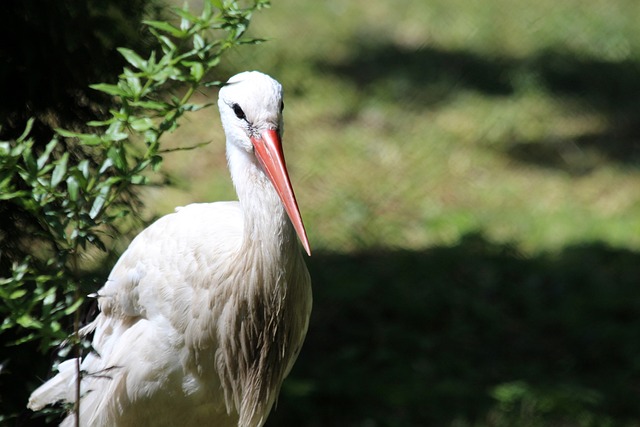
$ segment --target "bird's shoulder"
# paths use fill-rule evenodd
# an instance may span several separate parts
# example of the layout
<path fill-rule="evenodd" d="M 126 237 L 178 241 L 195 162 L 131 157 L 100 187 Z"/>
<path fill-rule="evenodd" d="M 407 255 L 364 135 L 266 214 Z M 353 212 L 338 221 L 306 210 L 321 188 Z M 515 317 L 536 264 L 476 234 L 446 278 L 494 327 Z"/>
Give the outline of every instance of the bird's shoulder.
<path fill-rule="evenodd" d="M 218 202 L 212 203 L 192 204 L 177 208 L 175 212 L 162 217 L 145 229 L 134 239 L 115 265 L 99 294 L 103 313 L 116 315 L 149 317 L 156 313 L 176 309 L 167 306 L 180 301 L 191 301 L 196 290 L 203 287 L 214 288 L 216 284 L 202 281 L 215 280 L 216 272 L 240 249 L 243 227 L 243 215 L 238 202 Z"/>

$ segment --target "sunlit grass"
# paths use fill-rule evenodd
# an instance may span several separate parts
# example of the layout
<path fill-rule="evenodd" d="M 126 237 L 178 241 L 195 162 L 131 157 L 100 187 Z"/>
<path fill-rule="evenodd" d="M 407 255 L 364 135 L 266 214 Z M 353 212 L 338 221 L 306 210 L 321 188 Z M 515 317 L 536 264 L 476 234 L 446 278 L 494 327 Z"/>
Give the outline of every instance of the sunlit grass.
<path fill-rule="evenodd" d="M 270 39 L 264 45 L 238 50 L 227 58 L 218 80 L 245 69 L 260 69 L 284 83 L 286 100 L 284 144 L 290 172 L 315 255 L 307 261 L 314 283 L 314 312 L 305 346 L 270 420 L 274 425 L 341 426 L 432 425 L 491 427 L 508 426 L 638 426 L 634 387 L 637 382 L 637 260 L 640 247 L 640 120 L 638 113 L 640 94 L 640 3 L 629 0 L 538 0 L 341 1 L 305 2 L 274 0 L 272 8 L 255 16 L 252 34 Z M 176 186 L 152 191 L 147 199 L 149 209 L 161 215 L 182 204 L 236 198 L 225 165 L 223 135 L 215 106 L 191 115 L 171 142 L 171 146 L 213 141 L 202 149 L 170 154 L 165 160 Z M 203 95 L 203 102 L 215 100 L 215 90 Z"/>
<path fill-rule="evenodd" d="M 246 69 L 259 69 L 272 74 L 284 83 L 286 94 L 285 148 L 292 177 L 313 247 L 344 252 L 371 247 L 419 248 L 456 242 L 466 233 L 479 231 L 498 241 L 516 241 L 529 251 L 552 249 L 576 242 L 602 240 L 623 247 L 640 248 L 640 172 L 636 164 L 611 159 L 599 147 L 581 144 L 581 138 L 599 134 L 602 144 L 615 137 L 616 111 L 595 104 L 581 93 L 563 93 L 545 85 L 545 53 L 553 50 L 556 61 L 586 58 L 610 64 L 640 58 L 640 29 L 632 18 L 640 6 L 635 2 L 517 1 L 468 2 L 464 1 L 419 2 L 411 1 L 300 2 L 274 0 L 272 8 L 255 16 L 252 33 L 270 41 L 232 53 L 224 71 L 229 74 Z M 154 193 L 150 200 L 151 210 L 162 213 L 184 203 L 235 198 L 225 165 L 222 134 L 215 106 L 190 117 L 175 138 L 187 145 L 212 139 L 212 144 L 204 149 L 167 156 L 167 163 L 177 179 L 177 188 Z M 453 61 L 463 61 L 460 76 L 435 69 Z M 363 56 L 363 49 L 370 49 L 363 68 L 344 72 L 344 66 Z M 384 70 L 395 65 L 386 59 L 406 60 L 416 75 L 406 74 L 401 66 L 385 74 Z M 484 75 L 465 81 L 480 66 Z M 389 50 L 376 62 L 377 47 Z M 359 75 L 376 77 L 359 84 Z M 418 78 L 421 68 L 431 79 Z"/>

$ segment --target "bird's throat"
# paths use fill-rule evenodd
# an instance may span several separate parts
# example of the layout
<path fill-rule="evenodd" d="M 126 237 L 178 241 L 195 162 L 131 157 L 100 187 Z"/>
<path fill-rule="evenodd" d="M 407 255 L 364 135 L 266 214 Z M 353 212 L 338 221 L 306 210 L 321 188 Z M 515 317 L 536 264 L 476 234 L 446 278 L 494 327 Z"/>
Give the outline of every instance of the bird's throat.
<path fill-rule="evenodd" d="M 298 250 L 295 231 L 288 217 L 284 206 L 271 182 L 256 159 L 252 157 L 252 153 L 238 152 L 241 150 L 228 148 L 229 164 L 234 184 L 243 213 L 243 251 L 256 251 L 272 257 L 282 256 L 289 252 Z"/>

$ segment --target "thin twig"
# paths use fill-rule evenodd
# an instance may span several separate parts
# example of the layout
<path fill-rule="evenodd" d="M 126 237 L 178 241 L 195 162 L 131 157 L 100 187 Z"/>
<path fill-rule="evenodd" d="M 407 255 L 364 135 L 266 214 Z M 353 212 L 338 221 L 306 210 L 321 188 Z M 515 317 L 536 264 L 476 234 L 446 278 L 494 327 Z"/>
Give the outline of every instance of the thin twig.
<path fill-rule="evenodd" d="M 75 365 L 76 371 L 75 394 L 74 415 L 75 427 L 80 427 L 80 407 L 81 385 L 81 359 L 82 349 L 80 343 L 81 338 L 80 335 L 80 308 L 77 308 L 74 314 L 74 334 L 75 338 L 74 341 L 76 361 Z M 75 276 L 78 271 L 77 260 L 77 250 L 74 250 L 72 256 L 73 272 Z M 79 283 L 76 279 L 75 284 L 75 290 L 74 295 L 75 301 L 78 301 L 81 296 Z"/>
<path fill-rule="evenodd" d="M 210 141 L 206 141 L 204 142 L 198 143 L 194 145 L 181 147 L 172 148 L 168 149 L 158 150 L 159 155 L 160 154 L 164 154 L 179 151 L 186 151 L 196 149 L 209 144 L 212 142 Z"/>

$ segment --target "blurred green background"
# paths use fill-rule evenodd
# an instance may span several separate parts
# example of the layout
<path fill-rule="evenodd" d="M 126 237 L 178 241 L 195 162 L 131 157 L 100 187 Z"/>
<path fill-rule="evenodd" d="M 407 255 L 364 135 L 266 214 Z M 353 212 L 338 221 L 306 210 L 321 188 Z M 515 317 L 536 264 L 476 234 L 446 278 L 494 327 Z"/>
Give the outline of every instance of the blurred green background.
<path fill-rule="evenodd" d="M 252 34 L 270 40 L 261 46 L 236 51 L 225 64 L 229 74 L 244 69 L 261 69 L 283 82 L 286 93 L 286 151 L 314 248 L 344 252 L 379 247 L 410 249 L 456 244 L 465 233 L 481 232 L 490 240 L 516 242 L 529 254 L 542 250 L 560 250 L 566 245 L 598 240 L 629 249 L 640 247 L 640 209 L 638 187 L 640 80 L 640 26 L 636 25 L 640 4 L 634 1 L 424 1 L 349 1 L 300 2 L 280 0 L 253 18 Z M 184 194 L 176 194 L 177 200 L 212 200 L 234 196 L 219 153 L 224 148 L 213 108 L 191 122 L 178 139 L 214 140 L 211 157 L 198 152 L 170 160 L 183 181 Z M 169 212 L 175 203 L 163 195 L 157 209 Z M 200 167 L 184 168 L 196 158 Z"/>
<path fill-rule="evenodd" d="M 234 51 L 220 69 L 220 79 L 249 68 L 268 72 L 284 84 L 286 101 L 284 142 L 289 169 L 314 252 L 308 263 L 314 284 L 314 310 L 306 344 L 266 426 L 454 426 L 640 426 L 640 25 L 640 2 L 633 0 L 484 0 L 309 1 L 273 0 L 271 9 L 255 14 L 250 34 L 268 39 L 267 43 Z M 161 215 L 187 203 L 236 198 L 225 165 L 223 135 L 214 106 L 190 115 L 169 144 L 174 146 L 213 141 L 201 150 L 171 153 L 165 160 L 174 185 L 144 194 L 149 215 Z M 213 91 L 198 96 L 213 101 L 217 94 Z"/>
<path fill-rule="evenodd" d="M 640 426 L 640 25 L 640 3 L 633 1 L 510 0 L 352 1 L 307 2 L 280 0 L 254 18 L 252 34 L 270 40 L 259 47 L 237 51 L 225 65 L 230 74 L 243 69 L 260 69 L 284 83 L 286 100 L 284 144 L 292 177 L 314 252 L 308 263 L 314 283 L 315 307 L 306 344 L 267 426 Z M 176 141 L 212 141 L 207 151 L 178 154 L 167 160 L 178 186 L 149 194 L 148 207 L 164 214 L 177 204 L 235 197 L 224 164 L 222 136 L 215 110 L 207 110 L 182 128 Z"/>

